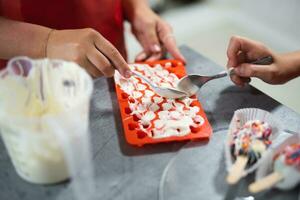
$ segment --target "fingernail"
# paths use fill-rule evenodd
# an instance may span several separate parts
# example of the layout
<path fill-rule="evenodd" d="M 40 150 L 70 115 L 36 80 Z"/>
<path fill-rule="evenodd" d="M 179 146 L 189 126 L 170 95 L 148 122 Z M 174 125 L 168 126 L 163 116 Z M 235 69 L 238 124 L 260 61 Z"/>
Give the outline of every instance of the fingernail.
<path fill-rule="evenodd" d="M 161 47 L 158 45 L 156 44 L 152 46 L 152 51 L 155 52 L 160 52 L 161 51 Z"/>
<path fill-rule="evenodd" d="M 128 69 L 125 73 L 125 78 L 130 78 L 132 74 L 133 73 L 129 70 Z"/>

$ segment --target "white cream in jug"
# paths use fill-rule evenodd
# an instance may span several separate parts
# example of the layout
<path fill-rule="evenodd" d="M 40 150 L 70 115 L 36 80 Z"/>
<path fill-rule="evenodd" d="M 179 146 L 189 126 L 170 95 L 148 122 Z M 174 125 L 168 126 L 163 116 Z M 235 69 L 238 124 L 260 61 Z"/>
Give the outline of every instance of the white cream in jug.
<path fill-rule="evenodd" d="M 88 131 L 88 114 L 89 100 L 92 90 L 92 80 L 79 66 L 74 63 L 54 60 L 31 60 L 25 57 L 20 57 L 9 62 L 7 69 L 0 72 L 0 124 L 2 137 L 7 148 L 12 161 L 19 175 L 28 181 L 35 183 L 40 183 L 44 184 L 55 183 L 67 179 L 70 175 L 64 155 L 62 144 L 59 137 L 69 140 L 69 144 L 75 141 L 74 128 L 73 123 L 78 124 L 76 128 L 81 131 L 82 138 Z M 61 129 L 58 134 L 52 123 L 59 125 Z M 27 65 L 31 65 L 30 70 Z"/>

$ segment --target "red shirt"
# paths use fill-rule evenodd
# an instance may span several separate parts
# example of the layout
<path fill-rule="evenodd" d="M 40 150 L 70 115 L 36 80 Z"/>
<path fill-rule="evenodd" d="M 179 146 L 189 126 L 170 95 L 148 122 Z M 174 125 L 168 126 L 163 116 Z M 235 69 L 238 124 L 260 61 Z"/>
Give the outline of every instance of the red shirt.
<path fill-rule="evenodd" d="M 47 1 L 41 0 L 0 0 L 0 15 L 11 19 L 45 26 L 56 29 L 77 29 L 90 27 L 98 31 L 116 47 L 126 59 L 126 55 L 123 31 L 123 17 L 121 0 L 51 0 Z"/>

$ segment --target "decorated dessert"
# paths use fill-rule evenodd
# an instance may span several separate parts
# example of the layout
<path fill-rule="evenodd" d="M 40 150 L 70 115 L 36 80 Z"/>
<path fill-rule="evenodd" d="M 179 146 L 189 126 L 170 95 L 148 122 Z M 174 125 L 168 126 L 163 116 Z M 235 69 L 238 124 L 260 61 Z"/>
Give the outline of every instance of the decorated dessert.
<path fill-rule="evenodd" d="M 199 133 L 202 129 L 202 127 L 205 122 L 204 113 L 200 105 L 195 96 L 189 97 L 185 97 L 178 99 L 170 99 L 162 97 L 155 93 L 147 83 L 138 77 L 133 75 L 131 78 L 127 79 L 123 77 L 116 71 L 115 78 L 115 82 L 117 85 L 117 91 L 121 97 L 121 101 L 125 101 L 125 104 L 119 100 L 120 108 L 125 107 L 124 112 L 121 111 L 123 122 L 126 126 L 125 133 L 129 131 L 136 132 L 138 138 L 141 139 L 145 138 L 160 139 L 174 137 L 183 137 L 193 133 Z M 133 71 L 142 75 L 154 84 L 161 87 L 175 88 L 179 79 L 179 75 L 172 72 L 174 69 L 171 62 L 167 62 L 163 64 L 158 63 L 151 66 L 147 64 L 131 64 L 130 66 Z M 208 137 L 210 134 L 210 130 L 206 129 L 207 132 L 203 136 Z M 128 130 L 126 125 L 128 122 Z"/>
<path fill-rule="evenodd" d="M 233 133 L 232 139 L 230 143 L 231 156 L 235 162 L 231 169 L 227 178 L 228 183 L 233 184 L 237 182 L 241 177 L 245 168 L 248 168 L 254 164 L 260 159 L 262 155 L 267 149 L 271 143 L 270 137 L 272 133 L 272 128 L 268 123 L 258 120 L 251 120 L 247 122 L 241 127 L 238 127 Z"/>
<path fill-rule="evenodd" d="M 249 190 L 253 193 L 259 192 L 272 187 L 275 186 L 282 189 L 291 189 L 298 185 L 300 181 L 300 143 L 295 143 L 286 146 L 283 150 L 274 156 L 273 161 L 273 172 L 267 176 L 257 181 L 249 186 Z"/>

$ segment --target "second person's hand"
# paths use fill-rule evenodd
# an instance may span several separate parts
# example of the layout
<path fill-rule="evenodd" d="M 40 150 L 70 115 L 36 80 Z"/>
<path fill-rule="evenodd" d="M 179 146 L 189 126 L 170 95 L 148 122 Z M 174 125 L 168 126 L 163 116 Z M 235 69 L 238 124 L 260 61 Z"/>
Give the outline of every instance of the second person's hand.
<path fill-rule="evenodd" d="M 176 45 L 176 42 L 172 30 L 171 26 L 152 11 L 149 7 L 146 7 L 142 9 L 137 9 L 132 16 L 131 21 L 132 30 L 137 39 L 140 43 L 143 48 L 143 51 L 139 53 L 136 57 L 136 61 L 151 61 L 161 59 L 166 51 L 170 53 L 174 58 L 185 62 L 185 59 L 181 53 Z"/>
<path fill-rule="evenodd" d="M 267 83 L 274 84 L 282 84 L 298 76 L 299 76 L 300 67 L 299 64 L 299 52 L 295 52 L 284 54 L 278 54 L 274 52 L 268 48 L 262 43 L 238 36 L 233 36 L 230 41 L 228 47 L 227 51 L 228 61 L 227 66 L 228 68 L 232 67 L 235 68 L 235 75 L 231 76 L 232 81 L 236 84 L 243 87 L 245 83 L 250 82 L 250 77 L 256 77 L 262 80 Z M 267 56 L 272 56 L 273 60 L 273 63 L 269 65 L 263 65 L 249 64 L 251 62 Z"/>
<path fill-rule="evenodd" d="M 114 75 L 114 71 L 117 70 L 125 77 L 129 77 L 131 73 L 129 68 L 126 62 L 116 48 L 99 33 L 93 29 L 87 28 L 86 29 L 66 30 L 54 30 L 50 33 L 47 45 L 46 57 L 58 59 L 63 59 L 75 62 L 87 70 L 88 73 L 95 78 L 103 75 L 107 77 L 110 77 Z"/>

